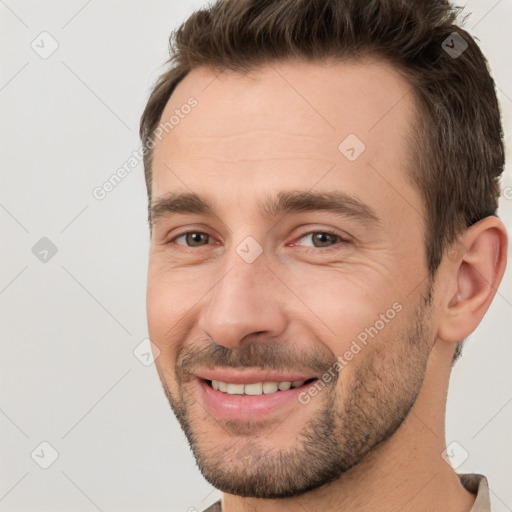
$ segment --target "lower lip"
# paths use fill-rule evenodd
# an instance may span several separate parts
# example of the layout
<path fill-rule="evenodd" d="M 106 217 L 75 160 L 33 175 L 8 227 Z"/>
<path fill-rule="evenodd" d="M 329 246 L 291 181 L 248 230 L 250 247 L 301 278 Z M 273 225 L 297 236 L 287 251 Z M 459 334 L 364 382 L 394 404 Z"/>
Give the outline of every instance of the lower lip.
<path fill-rule="evenodd" d="M 277 411 L 295 405 L 301 405 L 298 399 L 299 394 L 315 383 L 313 381 L 296 388 L 291 388 L 285 391 L 278 391 L 273 393 L 258 395 L 233 395 L 213 389 L 204 379 L 197 379 L 200 389 L 202 399 L 207 409 L 215 418 L 227 420 L 236 420 L 249 422 L 262 420 L 267 418 Z"/>

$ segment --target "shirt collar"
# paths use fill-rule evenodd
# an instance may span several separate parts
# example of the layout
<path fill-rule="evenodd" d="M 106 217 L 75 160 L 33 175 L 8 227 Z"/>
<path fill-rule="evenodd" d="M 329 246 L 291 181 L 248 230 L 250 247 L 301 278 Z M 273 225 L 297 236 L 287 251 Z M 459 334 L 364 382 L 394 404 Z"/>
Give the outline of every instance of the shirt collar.
<path fill-rule="evenodd" d="M 490 497 L 488 483 L 485 476 L 478 474 L 458 474 L 459 478 L 463 486 L 470 492 L 476 495 L 476 500 L 470 512 L 490 512 Z"/>

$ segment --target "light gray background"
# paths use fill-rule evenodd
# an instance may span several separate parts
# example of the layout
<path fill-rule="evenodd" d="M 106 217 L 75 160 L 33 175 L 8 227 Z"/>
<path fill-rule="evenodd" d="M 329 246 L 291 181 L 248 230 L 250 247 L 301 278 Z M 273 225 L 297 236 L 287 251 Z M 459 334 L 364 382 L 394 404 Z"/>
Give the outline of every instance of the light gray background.
<path fill-rule="evenodd" d="M 161 388 L 154 366 L 144 366 L 132 352 L 146 337 L 145 294 L 148 246 L 145 188 L 141 163 L 102 201 L 93 198 L 92 190 L 106 181 L 139 148 L 138 122 L 150 88 L 167 57 L 167 40 L 171 31 L 203 1 L 30 1 L 0 0 L 0 107 L 1 167 L 0 212 L 2 263 L 0 267 L 1 354 L 0 361 L 0 511 L 187 511 L 200 510 L 220 496 L 201 476 Z M 512 385 L 510 332 L 512 311 L 511 258 L 506 277 L 486 318 L 472 336 L 453 372 L 447 414 L 447 443 L 456 440 L 470 454 L 458 472 L 481 472 L 489 477 L 494 512 L 512 511 L 512 442 Z M 467 10 L 474 13 L 465 25 L 480 41 L 499 86 L 509 149 L 512 130 L 512 75 L 510 67 L 512 0 L 468 1 Z M 509 193 L 501 202 L 500 215 L 510 229 L 512 225 L 512 181 L 510 164 L 503 182 Z M 59 251 L 44 264 L 31 251 L 42 237 L 48 237 Z M 45 60 L 31 48 L 32 41 L 49 51 L 51 41 L 40 33 L 47 30 L 60 46 Z M 42 442 L 48 442 L 60 455 L 47 470 L 37 465 L 52 455 Z"/>

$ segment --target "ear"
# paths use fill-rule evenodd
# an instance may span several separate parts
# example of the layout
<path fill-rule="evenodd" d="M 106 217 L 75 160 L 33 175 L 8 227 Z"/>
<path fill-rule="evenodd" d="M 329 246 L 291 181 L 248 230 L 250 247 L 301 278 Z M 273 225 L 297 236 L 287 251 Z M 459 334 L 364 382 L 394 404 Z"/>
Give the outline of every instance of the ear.
<path fill-rule="evenodd" d="M 497 291 L 505 271 L 507 256 L 507 232 L 503 223 L 497 217 L 491 216 L 481 220 L 466 230 L 463 235 L 443 257 L 445 265 L 446 288 L 443 292 L 438 329 L 438 336 L 443 340 L 454 342 L 461 341 L 474 331 L 487 311 Z"/>

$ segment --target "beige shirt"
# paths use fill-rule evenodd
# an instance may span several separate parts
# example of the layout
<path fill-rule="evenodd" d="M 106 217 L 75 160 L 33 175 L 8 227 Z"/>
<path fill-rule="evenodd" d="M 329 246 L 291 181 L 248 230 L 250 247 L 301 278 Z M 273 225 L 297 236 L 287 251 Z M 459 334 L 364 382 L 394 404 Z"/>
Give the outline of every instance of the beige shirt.
<path fill-rule="evenodd" d="M 470 492 L 476 495 L 476 500 L 470 512 L 490 512 L 490 498 L 487 480 L 483 475 L 473 474 L 460 474 L 459 477 L 463 486 Z M 202 512 L 222 512 L 221 504 L 221 500 L 219 500 Z"/>

